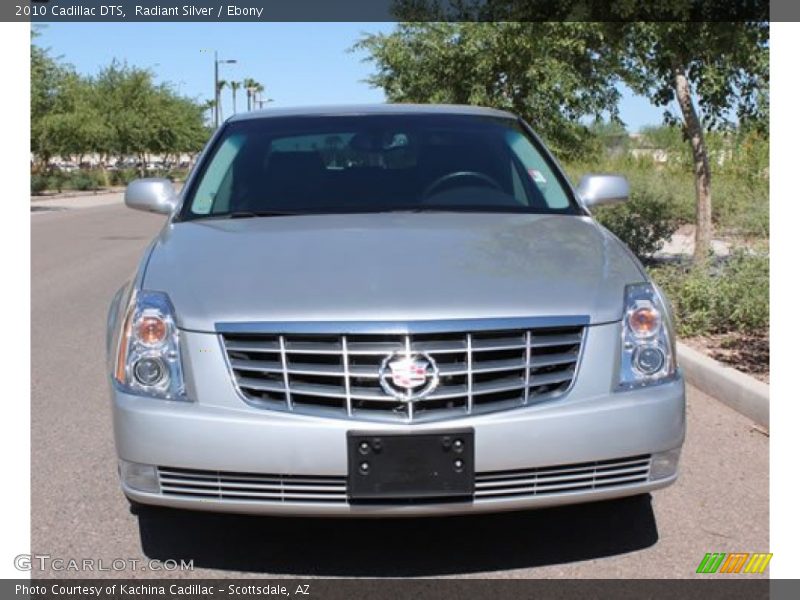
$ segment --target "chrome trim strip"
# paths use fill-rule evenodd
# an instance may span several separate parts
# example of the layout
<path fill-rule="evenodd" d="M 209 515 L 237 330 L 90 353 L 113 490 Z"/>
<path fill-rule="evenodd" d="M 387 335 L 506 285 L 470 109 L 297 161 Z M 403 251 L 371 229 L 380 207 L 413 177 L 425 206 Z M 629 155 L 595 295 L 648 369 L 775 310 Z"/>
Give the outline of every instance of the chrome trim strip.
<path fill-rule="evenodd" d="M 283 336 L 279 336 L 279 341 L 281 362 L 283 370 L 283 378 L 287 408 L 291 410 L 293 406 L 292 401 L 287 361 L 285 344 L 285 340 Z"/>
<path fill-rule="evenodd" d="M 467 332 L 467 351 L 466 355 L 467 361 L 467 414 L 472 414 L 473 410 L 473 361 L 472 338 L 472 334 Z"/>
<path fill-rule="evenodd" d="M 272 321 L 250 322 L 215 322 L 215 333 L 245 334 L 335 334 L 339 335 L 356 334 L 400 334 L 453 333 L 461 331 L 482 331 L 514 329 L 583 326 L 590 325 L 590 317 L 582 314 L 573 316 L 553 316 L 506 318 L 464 319 L 425 320 L 415 321 Z"/>
<path fill-rule="evenodd" d="M 350 373 L 348 349 L 347 336 L 341 336 L 342 352 L 342 359 L 344 371 L 345 396 L 346 404 L 346 409 L 348 417 L 352 417 L 352 399 L 351 388 Z"/>
<path fill-rule="evenodd" d="M 530 394 L 530 372 L 532 367 L 531 364 L 531 333 L 529 329 L 525 334 L 526 341 L 525 344 L 525 365 L 524 386 L 525 384 L 524 393 L 523 405 L 528 405 Z"/>

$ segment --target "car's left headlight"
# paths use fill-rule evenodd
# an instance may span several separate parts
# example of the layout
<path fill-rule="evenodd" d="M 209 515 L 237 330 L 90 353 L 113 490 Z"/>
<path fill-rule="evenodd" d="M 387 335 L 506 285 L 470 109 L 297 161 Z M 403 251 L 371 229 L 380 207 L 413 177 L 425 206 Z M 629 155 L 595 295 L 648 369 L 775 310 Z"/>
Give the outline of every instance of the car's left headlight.
<path fill-rule="evenodd" d="M 137 291 L 127 309 L 119 337 L 114 374 L 115 381 L 125 392 L 171 400 L 186 400 L 182 369 L 178 330 L 175 320 L 174 310 L 168 296 L 164 292 L 148 291 Z"/>
<path fill-rule="evenodd" d="M 674 335 L 672 328 L 672 318 L 666 302 L 658 288 L 649 282 L 625 286 L 625 307 L 622 326 L 622 347 L 619 378 L 619 389 L 629 389 L 659 383 L 672 378 L 676 372 Z"/>

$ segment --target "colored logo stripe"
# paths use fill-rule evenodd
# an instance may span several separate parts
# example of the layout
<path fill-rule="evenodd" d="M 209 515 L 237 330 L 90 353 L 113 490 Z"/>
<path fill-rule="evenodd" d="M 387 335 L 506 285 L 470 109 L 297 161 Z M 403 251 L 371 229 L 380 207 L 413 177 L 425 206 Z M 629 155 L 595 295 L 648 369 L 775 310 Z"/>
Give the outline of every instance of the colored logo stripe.
<path fill-rule="evenodd" d="M 697 569 L 696 573 L 704 573 L 708 574 L 712 573 L 716 573 L 723 560 L 725 557 L 725 553 L 707 553 L 701 562 Z"/>
<path fill-rule="evenodd" d="M 773 555 L 772 553 L 732 553 L 728 554 L 724 553 L 706 553 L 704 557 L 697 568 L 696 572 L 705 574 L 724 573 L 732 573 L 737 574 L 741 572 L 748 573 L 763 573 L 768 565 Z"/>
<path fill-rule="evenodd" d="M 730 553 L 727 557 L 720 570 L 721 573 L 739 573 L 749 557 L 749 553 Z"/>
<path fill-rule="evenodd" d="M 757 554 L 752 554 L 750 560 L 744 570 L 745 573 L 763 573 L 770 561 L 773 555 L 772 553 L 755 553 Z"/>

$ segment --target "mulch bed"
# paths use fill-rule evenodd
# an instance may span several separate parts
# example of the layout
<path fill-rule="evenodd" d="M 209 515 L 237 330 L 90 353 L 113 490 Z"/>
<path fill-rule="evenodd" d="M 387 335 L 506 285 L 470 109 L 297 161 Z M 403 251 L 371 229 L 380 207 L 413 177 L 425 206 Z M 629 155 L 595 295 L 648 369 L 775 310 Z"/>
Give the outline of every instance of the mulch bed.
<path fill-rule="evenodd" d="M 750 335 L 734 333 L 685 338 L 680 339 L 686 344 L 725 364 L 750 375 L 764 382 L 769 384 L 769 335 Z"/>

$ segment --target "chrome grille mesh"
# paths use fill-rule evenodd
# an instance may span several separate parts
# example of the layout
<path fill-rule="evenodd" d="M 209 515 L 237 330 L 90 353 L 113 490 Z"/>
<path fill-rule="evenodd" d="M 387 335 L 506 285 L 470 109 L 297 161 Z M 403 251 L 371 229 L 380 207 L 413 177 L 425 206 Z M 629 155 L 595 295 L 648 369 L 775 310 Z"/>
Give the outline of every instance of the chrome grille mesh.
<path fill-rule="evenodd" d="M 633 457 L 586 463 L 512 471 L 479 473 L 475 476 L 475 499 L 495 499 L 525 496 L 576 492 L 643 483 L 648 480 L 651 460 L 649 454 Z"/>
<path fill-rule="evenodd" d="M 575 375 L 583 336 L 583 326 L 557 328 L 424 334 L 294 335 L 230 333 L 222 334 L 222 340 L 236 386 L 250 403 L 263 408 L 372 420 L 426 421 L 514 408 L 558 396 L 568 389 Z M 386 393 L 379 382 L 381 362 L 395 353 L 401 355 L 425 353 L 436 361 L 441 383 L 430 395 L 412 402 L 400 400 Z"/>
<path fill-rule="evenodd" d="M 321 476 L 264 475 L 260 474 L 211 471 L 165 467 L 158 467 L 158 474 L 161 493 L 166 495 L 235 500 L 252 500 L 266 502 L 344 502 L 346 498 L 346 481 L 344 477 Z"/>
<path fill-rule="evenodd" d="M 268 503 L 305 502 L 346 504 L 348 500 L 346 476 L 290 475 L 243 473 L 189 469 L 160 466 L 158 471 L 161 493 L 168 496 L 216 499 L 235 501 L 252 501 Z M 642 484 L 648 482 L 651 462 L 650 454 L 601 461 L 508 471 L 478 472 L 475 479 L 474 500 L 496 500 L 570 493 L 576 493 Z"/>

